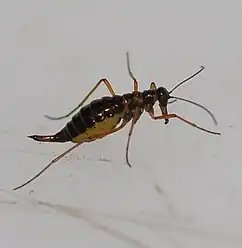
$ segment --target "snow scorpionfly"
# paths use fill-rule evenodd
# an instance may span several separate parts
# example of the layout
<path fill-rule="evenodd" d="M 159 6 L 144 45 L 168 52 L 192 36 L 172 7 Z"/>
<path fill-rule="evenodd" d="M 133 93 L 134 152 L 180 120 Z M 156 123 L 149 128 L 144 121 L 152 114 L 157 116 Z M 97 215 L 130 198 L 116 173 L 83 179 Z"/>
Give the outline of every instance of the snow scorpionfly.
<path fill-rule="evenodd" d="M 173 89 L 169 91 L 163 87 L 157 87 L 155 82 L 151 82 L 149 90 L 139 91 L 139 83 L 131 71 L 129 57 L 129 53 L 126 53 L 127 59 L 127 66 L 129 74 L 133 81 L 133 92 L 121 95 L 117 95 L 114 91 L 109 81 L 104 78 L 99 80 L 98 82 L 86 96 L 77 107 L 76 107 L 69 113 L 60 117 L 56 117 L 44 116 L 47 118 L 53 120 L 60 120 L 68 117 L 76 111 L 80 109 L 60 131 L 53 135 L 30 135 L 28 137 L 40 142 L 72 142 L 76 144 L 55 158 L 36 175 L 21 185 L 12 190 L 18 190 L 31 182 L 38 177 L 53 164 L 70 152 L 82 144 L 87 142 L 91 142 L 96 140 L 101 139 L 110 134 L 117 132 L 126 126 L 130 122 L 131 122 L 126 149 L 126 162 L 131 167 L 128 156 L 130 140 L 134 127 L 144 111 L 148 113 L 151 118 L 155 120 L 159 120 L 164 119 L 165 124 L 168 124 L 170 118 L 176 118 L 191 126 L 211 134 L 220 135 L 221 133 L 212 131 L 199 126 L 192 122 L 174 113 L 168 113 L 167 105 L 178 100 L 188 102 L 201 108 L 207 112 L 212 118 L 216 126 L 217 122 L 213 114 L 206 108 L 202 105 L 186 99 L 175 96 L 171 96 L 171 93 L 180 86 L 201 72 L 205 67 L 201 66 L 200 70 L 176 85 Z M 105 96 L 99 99 L 92 100 L 89 104 L 83 106 L 91 95 L 101 84 L 105 84 L 112 96 Z M 158 102 L 162 114 L 157 116 L 154 113 L 154 105 Z M 173 99 L 172 101 L 168 102 L 169 99 Z"/>

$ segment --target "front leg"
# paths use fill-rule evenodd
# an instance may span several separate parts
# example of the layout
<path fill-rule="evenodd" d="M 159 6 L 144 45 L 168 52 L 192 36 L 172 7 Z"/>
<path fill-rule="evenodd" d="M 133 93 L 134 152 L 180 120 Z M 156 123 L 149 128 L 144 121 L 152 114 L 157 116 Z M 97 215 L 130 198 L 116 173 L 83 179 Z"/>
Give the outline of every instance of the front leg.
<path fill-rule="evenodd" d="M 199 126 L 192 122 L 176 114 L 169 114 L 157 116 L 154 116 L 154 114 L 150 112 L 149 113 L 150 117 L 155 120 L 162 119 L 166 119 L 177 118 L 182 121 L 186 123 L 191 126 L 206 132 L 217 135 L 221 135 L 221 133 L 212 131 L 209 130 Z"/>

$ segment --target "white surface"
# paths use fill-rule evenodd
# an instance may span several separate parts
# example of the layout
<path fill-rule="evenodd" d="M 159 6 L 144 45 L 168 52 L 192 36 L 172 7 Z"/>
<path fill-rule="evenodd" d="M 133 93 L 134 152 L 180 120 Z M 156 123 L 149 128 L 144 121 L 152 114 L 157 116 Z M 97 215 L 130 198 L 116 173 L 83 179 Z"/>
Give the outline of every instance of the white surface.
<path fill-rule="evenodd" d="M 122 247 L 173 248 L 233 248 L 242 247 L 242 214 L 241 113 L 242 69 L 241 1 L 117 1 L 34 1 L 2 1 L 0 9 L 0 28 L 1 34 L 0 59 L 1 153 L 0 194 L 0 233 L 1 247 L 35 248 L 52 247 L 118 248 Z M 108 77 L 118 94 L 132 91 L 132 82 L 127 73 L 125 57 L 125 51 L 130 51 L 132 71 L 140 81 L 140 90 L 148 89 L 151 80 L 169 89 L 204 65 L 206 70 L 173 94 L 190 99 L 203 104 L 213 111 L 220 124 L 216 127 L 203 111 L 191 105 L 180 102 L 169 106 L 169 111 L 177 113 L 205 127 L 222 132 L 222 136 L 213 136 L 194 129 L 177 120 L 173 120 L 165 127 L 163 121 L 154 122 L 145 114 L 136 127 L 131 141 L 130 158 L 133 168 L 128 167 L 124 159 L 128 128 L 95 143 L 84 145 L 56 164 L 35 182 L 13 194 L 12 189 L 36 173 L 55 156 L 72 144 L 40 144 L 25 137 L 30 134 L 52 134 L 64 126 L 67 120 L 51 121 L 44 118 L 45 114 L 57 116 L 66 113 L 75 106 L 101 77 Z M 108 93 L 103 86 L 92 97 L 99 97 Z M 100 161 L 101 157 L 109 161 Z"/>

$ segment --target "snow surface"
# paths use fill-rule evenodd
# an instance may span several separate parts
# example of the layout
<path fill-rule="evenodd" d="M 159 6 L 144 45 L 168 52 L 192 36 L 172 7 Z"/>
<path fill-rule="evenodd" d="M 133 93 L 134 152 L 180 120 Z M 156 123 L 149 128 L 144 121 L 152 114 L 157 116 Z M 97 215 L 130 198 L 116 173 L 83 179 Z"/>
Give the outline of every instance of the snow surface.
<path fill-rule="evenodd" d="M 242 99 L 242 37 L 241 33 L 242 11 L 241 1 L 190 1 L 109 1 L 44 0 L 40 1 L 23 0 L 19 1 L 2 1 L 0 8 L 0 55 L 1 157 L 0 190 L 0 247 L 9 248 L 79 247 L 88 248 L 127 248 L 131 247 L 144 248 L 233 248 L 242 247 L 242 150 L 241 145 Z M 131 170 L 125 162 L 125 149 L 129 127 L 102 140 L 81 146 L 54 165 L 33 183 L 16 192 L 11 190 L 31 177 L 72 144 L 41 144 L 26 137 L 31 134 L 51 134 L 61 129 L 69 119 L 54 121 L 43 118 L 45 114 L 56 116 L 65 114 L 78 104 L 100 78 L 105 77 L 109 79 L 118 94 L 132 91 L 132 82 L 127 73 L 125 52 L 130 51 L 132 71 L 140 82 L 140 90 L 148 89 L 151 80 L 169 89 L 204 65 L 205 69 L 201 74 L 175 91 L 174 94 L 204 104 L 214 113 L 218 121 L 218 126 L 214 125 L 210 117 L 202 110 L 184 102 L 180 102 L 169 105 L 169 110 L 212 130 L 222 132 L 221 136 L 207 134 L 174 119 L 165 127 L 164 121 L 153 121 L 145 113 L 135 128 L 131 142 L 130 152 Z M 108 94 L 103 86 L 92 97 L 96 98 Z"/>

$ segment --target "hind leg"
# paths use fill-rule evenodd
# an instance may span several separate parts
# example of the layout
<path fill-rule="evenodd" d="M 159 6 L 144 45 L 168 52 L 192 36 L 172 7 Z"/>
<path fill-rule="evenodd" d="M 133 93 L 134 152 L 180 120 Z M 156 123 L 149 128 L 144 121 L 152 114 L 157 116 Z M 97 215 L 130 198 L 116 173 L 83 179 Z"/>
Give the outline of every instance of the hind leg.
<path fill-rule="evenodd" d="M 42 174 L 55 163 L 59 161 L 59 160 L 70 152 L 77 148 L 79 146 L 85 142 L 79 142 L 55 158 L 40 171 L 34 176 L 24 183 L 19 186 L 15 187 L 13 190 L 15 191 L 25 186 L 30 183 L 36 179 Z M 123 121 L 121 125 L 118 127 L 117 127 L 110 131 L 105 132 L 98 134 L 91 138 L 89 142 L 93 141 L 97 139 L 100 139 L 108 135 L 116 132 L 123 128 L 127 123 L 126 121 Z"/>
<path fill-rule="evenodd" d="M 78 146 L 82 144 L 83 143 L 80 143 L 76 144 L 61 154 L 55 158 L 48 164 L 39 172 L 37 174 L 27 181 L 19 186 L 16 187 L 12 190 L 15 191 L 25 186 L 36 179 L 42 174 L 50 167 L 55 163 L 61 159 L 63 157 L 73 150 L 77 148 Z"/>
<path fill-rule="evenodd" d="M 48 115 L 45 115 L 46 118 L 53 120 L 60 120 L 68 117 L 72 114 L 78 109 L 82 106 L 84 105 L 84 104 L 88 99 L 101 84 L 104 83 L 111 95 L 114 96 L 115 94 L 115 92 L 111 84 L 108 80 L 104 78 L 104 79 L 99 80 L 98 82 L 91 90 L 86 96 L 80 103 L 78 106 L 77 106 L 67 114 L 59 117 L 52 117 Z"/>

